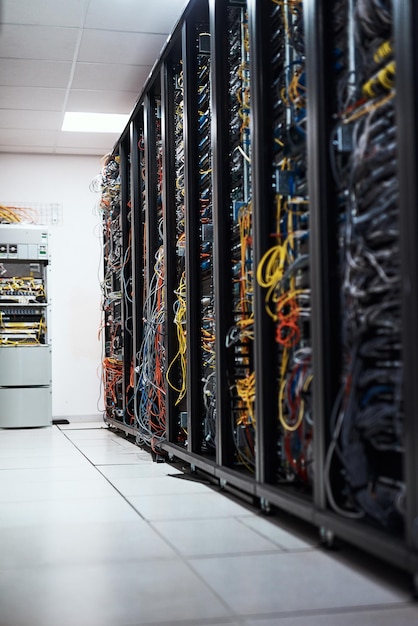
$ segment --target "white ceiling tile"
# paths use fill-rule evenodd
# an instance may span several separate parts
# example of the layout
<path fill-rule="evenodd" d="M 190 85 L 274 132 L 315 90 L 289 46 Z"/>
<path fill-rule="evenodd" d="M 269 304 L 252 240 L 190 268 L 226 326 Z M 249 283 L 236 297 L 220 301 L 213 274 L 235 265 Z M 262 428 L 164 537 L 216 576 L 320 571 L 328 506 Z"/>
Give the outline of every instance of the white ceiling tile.
<path fill-rule="evenodd" d="M 67 86 L 70 76 L 72 66 L 70 62 L 52 61 L 42 61 L 26 59 L 2 59 L 0 62 L 0 85 L 5 85 L 49 87 L 63 88 Z"/>
<path fill-rule="evenodd" d="M 72 111 L 106 113 L 129 114 L 133 108 L 137 98 L 138 94 L 134 92 L 128 92 L 84 90 L 71 90 L 67 102 L 66 111 Z"/>
<path fill-rule="evenodd" d="M 93 63 L 107 63 L 133 65 L 153 65 L 159 54 L 166 40 L 165 35 L 141 34 L 94 30 L 84 30 L 79 51 L 78 61 Z"/>
<path fill-rule="evenodd" d="M 0 90 L 0 109 L 24 109 L 57 111 L 61 111 L 64 105 L 66 93 L 66 89 L 60 89 L 33 87 L 2 86 Z"/>
<path fill-rule="evenodd" d="M 0 56 L 0 151 L 34 152 L 102 155 L 112 149 L 118 139 L 118 135 L 78 134 L 60 132 L 63 109 L 123 113 L 130 113 L 175 23 L 181 15 L 186 4 L 184 0 L 105 0 L 1 0 Z M 88 27 L 83 31 L 84 18 Z M 79 58 L 75 58 L 80 43 Z"/>
<path fill-rule="evenodd" d="M 57 136 L 57 148 L 74 148 L 81 147 L 89 149 L 96 148 L 100 148 L 105 153 L 112 150 L 118 138 L 119 134 L 117 133 L 84 133 L 68 132 L 60 131 Z"/>
<path fill-rule="evenodd" d="M 38 24 L 68 26 L 81 26 L 88 0 L 67 0 L 63 1 L 51 0 L 31 0 L 27 1 L 17 0 L 3 0 L 2 5 L 2 13 L 1 15 L 3 24 Z"/>
<path fill-rule="evenodd" d="M 116 30 L 135 32 L 143 32 L 169 34 L 183 11 L 186 4 L 185 0 L 162 0 L 151 2 L 147 0 L 125 0 L 115 5 L 115 0 L 91 0 L 89 6 L 85 24 L 85 28 Z"/>
<path fill-rule="evenodd" d="M 79 34 L 79 29 L 73 28 L 65 28 L 53 26 L 42 26 L 10 25 L 6 24 L 2 26 L 0 41 L 0 57 L 19 59 L 27 58 L 27 59 L 72 61 L 73 59 Z"/>
<path fill-rule="evenodd" d="M 27 111 L 3 109 L 0 109 L 0 129 L 29 129 L 39 130 L 43 129 L 48 130 L 53 130 L 60 128 L 62 119 L 62 112 L 40 111 L 35 111 L 31 110 Z"/>
<path fill-rule="evenodd" d="M 30 130 L 8 129 L 0 128 L 0 145 L 5 146 L 19 146 L 23 147 L 36 146 L 53 146 L 55 141 L 56 132 L 52 131 L 38 130 Z"/>
<path fill-rule="evenodd" d="M 151 70 L 152 65 L 118 65 L 99 63 L 77 63 L 72 83 L 73 89 L 82 89 L 105 90 L 110 88 L 115 91 L 135 91 L 139 94 Z"/>

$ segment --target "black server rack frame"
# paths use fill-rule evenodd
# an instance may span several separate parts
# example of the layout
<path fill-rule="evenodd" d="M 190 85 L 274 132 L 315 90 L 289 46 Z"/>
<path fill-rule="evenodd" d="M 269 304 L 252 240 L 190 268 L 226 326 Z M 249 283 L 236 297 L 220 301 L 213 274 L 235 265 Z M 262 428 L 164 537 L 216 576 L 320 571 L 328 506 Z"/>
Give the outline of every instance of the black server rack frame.
<path fill-rule="evenodd" d="M 314 393 L 314 405 L 317 418 L 316 427 L 318 434 L 315 447 L 315 505 L 313 520 L 320 530 L 320 537 L 326 545 L 332 545 L 335 537 L 341 537 L 360 548 L 414 574 L 415 589 L 418 585 L 417 575 L 418 559 L 416 536 L 417 510 L 416 474 L 417 468 L 413 449 L 418 441 L 412 399 L 416 392 L 407 367 L 404 383 L 404 420 L 406 433 L 404 460 L 405 464 L 406 512 L 403 532 L 392 534 L 374 524 L 345 518 L 331 510 L 325 486 L 326 452 L 330 442 L 329 424 L 340 386 L 338 378 L 341 372 L 341 356 L 337 353 L 342 339 L 338 322 L 341 310 L 335 287 L 341 280 L 338 275 L 338 243 L 339 233 L 338 216 L 335 210 L 337 193 L 334 184 L 328 138 L 332 137 L 332 124 L 335 120 L 332 109 L 332 98 L 336 88 L 333 83 L 335 56 L 331 47 L 332 37 L 325 37 L 324 33 L 332 33 L 332 17 L 333 3 L 319 0 L 304 0 L 308 66 L 308 85 L 311 105 L 307 111 L 310 119 L 309 150 L 310 175 L 309 182 L 312 204 L 312 239 L 317 244 L 312 254 L 313 274 L 313 333 L 315 380 Z M 405 174 L 412 161 L 416 164 L 416 142 L 411 141 L 411 128 L 415 127 L 415 113 L 413 107 L 416 103 L 413 77 L 416 72 L 416 59 L 409 46 L 413 25 L 417 26 L 417 12 L 412 2 L 400 2 L 393 0 L 395 54 L 398 69 L 396 83 L 398 162 L 398 173 L 400 184 L 399 212 L 401 227 L 402 275 L 407 276 L 412 271 L 411 258 L 416 252 L 412 242 L 416 218 L 411 215 L 411 198 L 416 199 L 415 177 L 406 178 Z M 415 365 L 416 351 L 410 337 L 416 337 L 413 315 L 417 305 L 416 282 L 407 282 L 413 288 L 404 290 L 402 309 L 404 340 L 401 354 L 405 364 Z"/>

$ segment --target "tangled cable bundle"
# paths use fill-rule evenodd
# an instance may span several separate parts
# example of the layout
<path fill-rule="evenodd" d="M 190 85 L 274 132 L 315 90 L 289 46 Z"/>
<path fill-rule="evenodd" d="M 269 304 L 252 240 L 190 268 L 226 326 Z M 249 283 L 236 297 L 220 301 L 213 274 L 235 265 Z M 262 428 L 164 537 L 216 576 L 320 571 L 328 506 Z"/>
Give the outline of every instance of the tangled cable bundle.
<path fill-rule="evenodd" d="M 165 399 L 165 349 L 164 345 L 165 325 L 163 292 L 164 280 L 164 256 L 163 249 L 161 246 L 157 252 L 153 276 L 149 288 L 143 311 L 143 335 L 140 348 L 136 356 L 137 368 L 137 382 L 134 390 L 136 411 L 135 415 L 138 425 L 137 442 L 149 445 L 155 451 L 159 451 L 161 442 L 165 439 L 166 408 Z"/>
<path fill-rule="evenodd" d="M 331 422 L 332 437 L 327 456 L 325 476 L 329 501 L 336 511 L 349 517 L 367 516 L 383 526 L 398 526 L 400 515 L 399 502 L 402 489 L 403 411 L 401 397 L 402 375 L 401 340 L 401 278 L 399 236 L 399 193 L 397 175 L 396 121 L 394 105 L 395 67 L 391 37 L 391 2 L 383 0 L 357 0 L 354 18 L 360 61 L 351 90 L 351 99 L 346 101 L 346 109 L 340 112 L 340 126 L 351 133 L 352 150 L 346 159 L 340 155 L 336 181 L 340 188 L 341 225 L 342 333 L 344 367 L 341 391 L 336 401 Z M 335 461 L 338 457 L 345 486 L 342 501 L 336 503 L 330 478 L 331 466 Z"/>

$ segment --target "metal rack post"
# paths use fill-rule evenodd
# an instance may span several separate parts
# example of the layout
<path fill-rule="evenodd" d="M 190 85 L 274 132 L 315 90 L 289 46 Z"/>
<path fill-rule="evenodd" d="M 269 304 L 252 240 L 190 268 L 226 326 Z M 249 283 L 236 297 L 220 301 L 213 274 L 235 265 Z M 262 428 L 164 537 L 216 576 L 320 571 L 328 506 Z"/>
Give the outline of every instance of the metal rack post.
<path fill-rule="evenodd" d="M 186 382 L 187 386 L 187 449 L 192 452 L 200 452 L 202 439 L 201 430 L 201 382 L 199 374 L 200 370 L 200 277 L 199 273 L 200 259 L 199 224 L 199 200 L 198 183 L 199 171 L 197 149 L 198 125 L 198 105 L 196 85 L 197 67 L 197 53 L 195 24 L 192 20 L 188 20 L 183 24 L 182 35 L 182 50 L 184 85 L 184 127 L 185 211 L 186 249 L 185 253 L 186 293 L 187 310 L 186 314 L 187 344 L 186 360 L 187 364 Z"/>
<path fill-rule="evenodd" d="M 229 204 L 228 185 L 229 167 L 228 150 L 228 105 L 226 96 L 228 80 L 228 70 L 226 52 L 228 46 L 226 29 L 227 19 L 227 3 L 220 3 L 215 0 L 209 0 L 210 28 L 212 47 L 211 103 L 212 119 L 212 152 L 213 156 L 212 167 L 214 239 L 214 278 L 216 335 L 215 348 L 217 365 L 216 370 L 216 393 L 217 419 L 216 436 L 217 440 L 216 459 L 219 466 L 230 467 L 233 462 L 233 444 L 231 424 L 227 366 L 227 355 L 225 339 L 229 326 L 229 322 L 226 312 L 231 299 L 230 287 L 228 279 L 228 269 L 224 265 L 230 249 L 228 216 L 225 209 Z"/>
<path fill-rule="evenodd" d="M 144 279 L 142 270 L 143 250 L 144 243 L 143 238 L 142 196 L 141 189 L 141 179 L 139 153 L 139 144 L 142 127 L 142 107 L 136 114 L 131 122 L 130 129 L 130 138 L 131 147 L 130 158 L 131 172 L 130 176 L 131 180 L 131 217 L 132 239 L 131 247 L 132 263 L 132 282 L 133 304 L 132 311 L 133 325 L 133 352 L 134 366 L 136 369 L 137 363 L 137 354 L 141 343 L 143 328 L 142 316 L 143 304 L 143 283 Z M 134 411 L 136 416 L 138 407 L 136 395 L 134 391 Z M 136 372 L 134 378 L 136 388 L 137 378 Z"/>
<path fill-rule="evenodd" d="M 273 229 L 271 215 L 273 200 L 271 180 L 272 147 L 271 124 L 272 97 L 269 66 L 270 56 L 268 47 L 271 35 L 267 10 L 272 3 L 268 1 L 249 0 L 248 6 L 251 56 L 251 67 L 250 74 L 257 78 L 251 82 L 252 134 L 252 159 L 254 250 L 254 267 L 258 266 L 260 260 L 271 245 L 271 233 Z M 271 366 L 275 361 L 277 351 L 274 339 L 275 331 L 273 320 L 265 311 L 264 292 L 254 279 L 255 323 L 255 362 L 256 392 L 255 409 L 257 422 L 256 433 L 257 442 L 256 465 L 257 481 L 261 483 L 275 483 L 277 463 L 277 422 L 275 418 L 277 411 L 277 378 L 275 368 Z"/>
<path fill-rule="evenodd" d="M 334 191 L 329 160 L 329 152 L 327 138 L 331 136 L 332 120 L 332 41 L 329 35 L 332 4 L 331 0 L 306 0 L 304 4 L 307 86 L 308 94 L 308 181 L 311 211 L 310 225 L 311 233 L 310 239 L 312 308 L 312 343 L 314 376 L 313 383 L 314 450 L 315 467 L 314 476 L 314 498 L 316 507 L 323 510 L 326 506 L 323 474 L 327 436 L 328 422 L 337 392 L 341 358 L 339 354 L 340 336 L 339 293 L 335 286 L 339 284 L 338 267 L 338 244 L 337 213 L 334 203 Z"/>
<path fill-rule="evenodd" d="M 416 43 L 416 35 L 418 31 L 418 7 L 414 0 L 393 0 L 394 18 L 394 31 L 396 70 L 396 102 L 398 145 L 398 169 L 400 212 L 401 262 L 402 276 L 403 379 L 405 424 L 405 456 L 406 510 L 405 535 L 407 546 L 416 553 L 418 546 L 418 421 L 417 417 L 418 395 L 417 375 L 418 369 L 418 218 L 417 212 L 418 200 L 417 166 L 418 162 L 418 126 L 417 122 L 418 102 L 418 53 Z"/>

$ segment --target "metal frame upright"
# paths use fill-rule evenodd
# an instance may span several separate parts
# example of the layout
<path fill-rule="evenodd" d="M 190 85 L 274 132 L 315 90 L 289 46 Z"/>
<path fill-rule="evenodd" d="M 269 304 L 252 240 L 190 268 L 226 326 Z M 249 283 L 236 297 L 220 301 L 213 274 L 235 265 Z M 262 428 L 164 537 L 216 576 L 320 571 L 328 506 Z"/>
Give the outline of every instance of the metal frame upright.
<path fill-rule="evenodd" d="M 227 377 L 227 357 L 224 339 L 228 330 L 225 303 L 230 301 L 230 292 L 226 272 L 222 271 L 223 262 L 228 256 L 230 245 L 225 219 L 224 207 L 228 206 L 228 173 L 229 169 L 228 154 L 228 112 L 225 94 L 228 77 L 228 69 L 225 52 L 228 48 L 225 26 L 227 18 L 226 4 L 209 0 L 210 19 L 212 70 L 211 82 L 213 170 L 212 176 L 213 196 L 214 245 L 215 289 L 215 307 L 216 329 L 215 351 L 217 360 L 216 373 L 217 406 L 216 447 L 216 464 L 221 467 L 230 467 L 232 463 L 233 445 L 230 426 L 229 405 L 229 395 L 226 383 Z"/>
<path fill-rule="evenodd" d="M 130 218 L 131 209 L 130 160 L 130 137 L 127 132 L 119 146 L 121 190 L 121 211 L 120 215 L 121 223 L 123 256 L 121 270 L 122 306 L 121 314 L 123 345 L 123 373 L 124 407 L 123 424 L 129 426 L 133 425 L 132 417 L 128 420 L 129 415 L 133 416 L 133 389 L 130 385 L 131 379 L 131 371 L 133 359 L 132 304 L 132 260 L 131 256 L 132 236 L 132 226 Z M 130 287 L 131 293 L 126 292 Z"/>
<path fill-rule="evenodd" d="M 418 590 L 418 459 L 417 455 L 418 443 L 418 424 L 416 408 L 418 404 L 418 386 L 416 380 L 418 369 L 418 331 L 417 327 L 418 311 L 418 220 L 417 216 L 418 196 L 417 170 L 418 166 L 418 52 L 414 42 L 418 31 L 418 7 L 414 0 L 393 0 L 396 71 L 398 151 L 398 174 L 400 198 L 400 234 L 402 243 L 401 252 L 403 323 L 403 378 L 405 421 L 405 480 L 407 488 L 406 499 L 406 516 L 405 539 L 407 548 L 411 554 L 412 566 L 416 575 L 415 586 Z"/>
<path fill-rule="evenodd" d="M 133 319 L 133 355 L 134 377 L 134 413 L 136 418 L 138 410 L 138 400 L 136 391 L 138 380 L 136 369 L 138 352 L 140 348 L 143 332 L 143 321 L 142 316 L 144 288 L 143 262 L 144 250 L 144 227 L 140 156 L 139 144 L 143 135 L 143 107 L 139 106 L 130 123 L 130 139 L 131 143 L 130 162 L 131 196 L 132 259 L 132 288 L 134 304 L 132 313 Z M 129 434 L 135 435 L 137 431 L 137 425 L 135 421 L 134 429 Z"/>
<path fill-rule="evenodd" d="M 171 52 L 163 62 L 161 69 L 162 121 L 162 139 L 164 147 L 163 156 L 163 169 L 165 174 L 163 182 L 164 222 L 165 277 L 166 344 L 166 355 L 167 363 L 172 363 L 176 356 L 177 350 L 177 342 L 174 321 L 174 312 L 176 280 L 176 247 L 173 243 L 176 238 L 176 210 L 175 197 L 176 191 L 174 141 L 174 66 L 178 56 L 175 52 Z M 175 407 L 175 399 L 174 392 L 171 386 L 166 384 L 166 437 L 168 441 L 176 443 L 178 434 L 178 413 Z M 178 377 L 177 369 L 173 374 Z"/>

